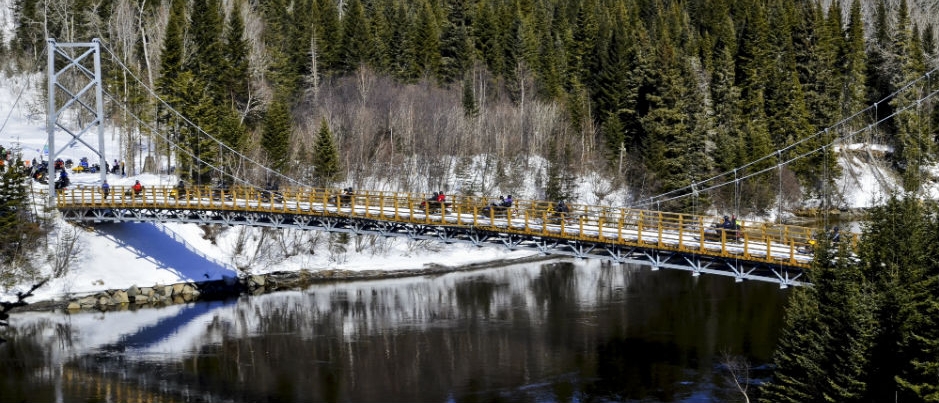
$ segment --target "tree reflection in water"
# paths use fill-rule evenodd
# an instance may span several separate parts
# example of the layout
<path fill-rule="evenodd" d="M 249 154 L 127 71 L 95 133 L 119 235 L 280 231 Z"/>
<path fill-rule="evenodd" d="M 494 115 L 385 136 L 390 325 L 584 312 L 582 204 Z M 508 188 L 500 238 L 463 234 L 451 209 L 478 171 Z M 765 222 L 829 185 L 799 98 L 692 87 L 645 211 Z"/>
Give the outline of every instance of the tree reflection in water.
<path fill-rule="evenodd" d="M 106 313 L 27 313 L 14 315 L 11 342 L 0 348 L 0 366 L 4 372 L 0 386 L 0 401 L 38 400 L 85 401 L 136 395 L 152 396 L 161 401 L 274 401 L 283 402 L 386 401 L 578 401 L 583 400 L 718 401 L 738 400 L 725 372 L 719 369 L 720 354 L 726 350 L 756 363 L 768 363 L 778 333 L 786 292 L 771 284 L 742 282 L 715 276 L 693 277 L 681 271 L 651 271 L 648 267 L 608 265 L 593 261 L 565 261 L 417 278 L 322 284 L 304 290 L 241 298 L 234 301 Z"/>

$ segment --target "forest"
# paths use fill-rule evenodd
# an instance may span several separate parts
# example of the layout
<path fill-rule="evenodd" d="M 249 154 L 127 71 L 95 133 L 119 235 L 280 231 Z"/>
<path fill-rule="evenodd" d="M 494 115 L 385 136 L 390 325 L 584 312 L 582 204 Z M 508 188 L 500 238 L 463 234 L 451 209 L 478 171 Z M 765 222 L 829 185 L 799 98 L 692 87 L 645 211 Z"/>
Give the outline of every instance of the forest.
<path fill-rule="evenodd" d="M 15 37 L 4 39 L 7 71 L 42 70 L 47 37 L 66 42 L 100 38 L 114 56 L 109 62 L 123 65 L 193 122 L 231 147 L 291 177 L 302 177 L 324 187 L 343 182 L 366 188 L 384 183 L 402 190 L 458 189 L 466 194 L 488 194 L 515 186 L 522 177 L 538 177 L 539 193 L 528 198 L 577 199 L 575 179 L 591 172 L 605 178 L 613 189 L 626 189 L 630 206 L 656 195 L 671 194 L 661 209 L 679 211 L 710 206 L 758 214 L 781 200 L 793 205 L 834 192 L 830 183 L 838 176 L 837 142 L 893 114 L 898 105 L 919 104 L 864 133 L 864 140 L 891 145 L 888 161 L 902 176 L 905 189 L 914 190 L 930 177 L 924 168 L 935 160 L 939 113 L 932 98 L 921 103 L 911 90 L 894 97 L 892 93 L 937 67 L 937 45 L 932 6 L 901 1 L 731 0 L 294 0 L 246 1 L 124 0 L 14 0 Z M 139 85 L 111 65 L 107 87 L 140 116 L 146 117 L 191 149 L 211 148 L 198 136 L 179 129 Z M 772 180 L 754 175 L 745 183 L 697 194 L 708 178 L 727 172 L 743 177 L 778 166 Z M 212 173 L 191 157 L 180 154 L 172 165 L 181 177 L 201 183 L 212 180 Z M 136 131 L 127 121 L 125 151 L 133 162 Z M 209 151 L 200 153 L 198 161 L 220 160 Z M 920 94 L 939 87 L 929 79 Z M 876 103 L 876 112 L 856 115 Z"/>

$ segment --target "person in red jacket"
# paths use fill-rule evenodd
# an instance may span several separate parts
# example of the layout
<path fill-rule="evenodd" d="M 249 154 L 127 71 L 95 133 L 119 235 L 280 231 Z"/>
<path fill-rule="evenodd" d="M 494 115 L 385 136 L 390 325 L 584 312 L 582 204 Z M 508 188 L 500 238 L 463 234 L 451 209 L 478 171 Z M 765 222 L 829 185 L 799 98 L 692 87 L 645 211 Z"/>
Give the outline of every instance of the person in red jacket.
<path fill-rule="evenodd" d="M 139 195 L 142 191 L 143 190 L 143 186 L 140 183 L 138 179 L 132 187 L 132 189 L 135 195 Z"/>

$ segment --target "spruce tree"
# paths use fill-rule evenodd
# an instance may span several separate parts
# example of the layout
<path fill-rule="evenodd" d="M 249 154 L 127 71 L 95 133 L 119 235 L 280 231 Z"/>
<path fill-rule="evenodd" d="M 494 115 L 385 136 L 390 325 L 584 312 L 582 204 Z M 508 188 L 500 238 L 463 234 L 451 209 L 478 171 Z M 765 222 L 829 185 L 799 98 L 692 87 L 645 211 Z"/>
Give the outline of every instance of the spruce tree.
<path fill-rule="evenodd" d="M 277 98 L 268 106 L 263 122 L 263 130 L 261 140 L 261 146 L 265 151 L 270 162 L 270 167 L 282 173 L 286 167 L 289 160 L 289 145 L 291 134 L 291 120 L 289 108 L 285 102 Z"/>
<path fill-rule="evenodd" d="M 410 31 L 408 43 L 411 48 L 409 52 L 413 59 L 406 74 L 412 81 L 427 77 L 438 77 L 438 71 L 440 67 L 440 33 L 433 6 L 429 1 L 423 0 L 417 5 L 416 16 Z"/>
<path fill-rule="evenodd" d="M 194 76 L 192 72 L 184 71 L 179 74 L 171 84 L 173 95 L 166 100 L 179 111 L 185 111 L 187 117 L 195 126 L 184 124 L 176 128 L 177 158 L 177 169 L 182 180 L 189 180 L 196 184 L 209 184 L 216 175 L 216 169 L 221 169 L 219 162 L 220 145 L 209 138 L 206 134 L 219 133 L 222 113 L 213 101 L 205 82 Z"/>
<path fill-rule="evenodd" d="M 772 379 L 761 388 L 760 400 L 766 402 L 868 402 L 867 378 L 872 370 L 868 356 L 872 346 L 877 324 L 871 307 L 876 303 L 872 291 L 864 280 L 861 268 L 853 261 L 846 243 L 834 244 L 823 238 L 816 247 L 816 258 L 807 278 L 813 285 L 793 290 L 787 305 L 785 323 L 774 357 L 775 368 Z"/>
<path fill-rule="evenodd" d="M 18 274 L 11 269 L 28 265 L 28 253 L 35 248 L 39 235 L 39 227 L 31 213 L 29 201 L 28 175 L 21 168 L 23 163 L 18 154 L 14 159 L 0 165 L 0 268 L 0 286 L 7 287 L 16 283 Z"/>
<path fill-rule="evenodd" d="M 765 8 L 758 3 L 748 10 L 746 27 L 741 34 L 743 39 L 739 54 L 739 74 L 738 79 L 741 83 L 740 111 L 744 121 L 740 127 L 743 132 L 743 144 L 741 160 L 746 163 L 752 163 L 744 174 L 762 171 L 773 166 L 777 162 L 772 159 L 765 159 L 760 162 L 755 162 L 760 158 L 770 155 L 776 150 L 771 137 L 767 121 L 766 100 L 768 81 L 773 75 L 773 61 L 771 56 L 772 48 L 769 39 L 769 28 Z M 758 211 L 764 210 L 775 200 L 770 182 L 759 177 L 744 183 L 748 191 L 742 197 L 749 207 Z"/>
<path fill-rule="evenodd" d="M 935 227 L 927 224 L 936 217 L 928 217 L 924 203 L 912 196 L 901 198 L 892 196 L 880 205 L 870 209 L 867 220 L 863 226 L 862 238 L 858 246 L 858 256 L 866 281 L 876 293 L 876 299 L 868 308 L 874 313 L 878 326 L 874 338 L 874 346 L 867 352 L 870 368 L 867 379 L 868 391 L 865 401 L 914 401 L 913 397 L 907 395 L 900 382 L 904 374 L 912 375 L 909 364 L 934 358 L 919 355 L 915 349 L 909 349 L 910 338 L 923 329 L 917 326 L 917 316 L 923 313 L 920 308 L 925 298 L 933 298 L 923 286 L 930 276 L 935 277 L 935 248 Z M 904 380 L 914 385 L 922 377 L 910 376 Z M 933 372 L 932 382 L 936 382 Z"/>
<path fill-rule="evenodd" d="M 474 118 L 479 115 L 479 110 L 472 84 L 472 80 L 468 78 L 463 80 L 462 87 L 462 103 L 465 118 Z"/>
<path fill-rule="evenodd" d="M 220 79 L 223 89 L 227 91 L 227 99 L 233 109 L 238 110 L 244 110 L 249 107 L 250 81 L 248 42 L 245 37 L 245 29 L 244 22 L 241 16 L 241 9 L 236 5 L 231 12 L 227 25 L 224 43 L 225 53 L 225 68 Z"/>
<path fill-rule="evenodd" d="M 710 153 L 713 157 L 718 172 L 727 172 L 743 164 L 743 151 L 741 143 L 743 137 L 740 131 L 742 118 L 739 108 L 740 102 L 740 89 L 736 83 L 736 68 L 734 60 L 734 55 L 736 47 L 735 33 L 730 15 L 726 13 L 721 19 L 723 28 L 716 31 L 721 35 L 715 36 L 714 65 L 711 75 L 711 82 L 709 86 L 713 109 L 715 132 L 714 137 L 715 149 Z"/>
<path fill-rule="evenodd" d="M 572 40 L 567 50 L 568 58 L 568 75 L 570 79 L 569 85 L 573 88 L 574 82 L 581 83 L 591 83 L 590 68 L 590 56 L 598 53 L 596 48 L 599 34 L 599 23 L 597 19 L 594 1 L 571 2 L 576 4 L 577 9 L 576 19 L 573 25 Z"/>
<path fill-rule="evenodd" d="M 223 63 L 222 41 L 223 25 L 220 13 L 220 5 L 218 0 L 194 1 L 192 11 L 190 27 L 188 31 L 192 48 L 186 53 L 189 57 L 184 62 L 184 68 L 191 72 L 203 82 L 209 85 L 207 89 L 212 98 L 217 104 L 221 104 L 228 93 L 221 88 L 222 84 L 218 80 L 224 76 Z"/>
<path fill-rule="evenodd" d="M 894 90 L 891 84 L 891 73 L 893 61 L 889 50 L 892 46 L 891 32 L 885 2 L 878 2 L 874 18 L 874 34 L 868 42 L 867 68 L 866 72 L 868 93 L 866 104 L 879 103 Z M 893 113 L 893 108 L 888 104 L 878 104 L 873 121 L 880 121 Z M 888 132 L 892 130 L 893 120 L 885 122 L 884 127 Z"/>
<path fill-rule="evenodd" d="M 552 136 L 548 145 L 548 150 L 545 189 L 544 191 L 546 200 L 558 201 L 562 200 L 569 201 L 575 197 L 576 184 L 572 164 L 572 160 L 570 147 L 565 145 L 560 145 L 556 136 Z"/>
<path fill-rule="evenodd" d="M 373 66 L 378 72 L 386 73 L 393 76 L 394 71 L 392 67 L 395 56 L 392 49 L 396 46 L 394 36 L 394 5 L 392 0 L 381 0 L 373 2 L 369 14 L 369 25 L 370 33 L 369 37 L 371 41 L 368 46 L 369 50 L 369 64 Z"/>
<path fill-rule="evenodd" d="M 905 395 L 916 401 L 935 402 L 939 401 L 939 383 L 935 375 L 939 369 L 939 318 L 939 264 L 939 211 L 935 202 L 930 202 L 924 206 L 922 221 L 924 225 L 922 242 L 917 245 L 917 249 L 925 252 L 922 262 L 923 269 L 917 277 L 913 278 L 907 289 L 911 296 L 911 303 L 908 309 L 909 314 L 908 331 L 901 344 L 902 348 L 911 358 L 902 369 L 897 380 Z"/>
<path fill-rule="evenodd" d="M 864 27 L 861 12 L 860 0 L 852 0 L 846 35 L 845 47 L 842 52 L 844 63 L 843 71 L 844 81 L 844 91 L 841 98 L 842 111 L 841 116 L 846 117 L 863 110 L 867 100 L 866 93 L 867 89 L 865 85 L 867 80 L 866 73 L 867 68 L 865 48 Z"/>
<path fill-rule="evenodd" d="M 469 27 L 467 23 L 468 2 L 464 0 L 446 0 L 445 4 L 447 15 L 442 29 L 441 40 L 441 62 L 439 74 L 442 83 L 451 83 L 463 76 L 470 66 L 472 59 L 472 47 Z"/>
<path fill-rule="evenodd" d="M 914 91 L 903 91 L 891 100 L 891 106 L 897 109 L 913 106 L 913 108 L 900 111 L 895 119 L 897 132 L 893 143 L 895 148 L 894 159 L 901 170 L 904 189 L 911 191 L 919 189 L 925 179 L 924 173 L 922 168 L 932 160 L 935 141 L 929 132 L 922 106 L 916 99 L 920 96 Z M 918 35 L 915 34 L 908 13 L 905 0 L 901 0 L 898 12 L 897 30 L 893 41 L 896 52 L 896 60 L 899 71 L 893 76 L 892 87 L 901 88 L 925 74 L 926 70 Z"/>
<path fill-rule="evenodd" d="M 498 18 L 489 0 L 480 0 L 477 5 L 476 20 L 474 24 L 474 36 L 476 39 L 476 51 L 481 56 L 490 72 L 498 75 L 505 71 L 505 65 L 503 43 L 500 38 L 501 26 Z"/>
<path fill-rule="evenodd" d="M 161 55 L 160 76 L 157 81 L 158 90 L 162 95 L 169 96 L 174 96 L 172 84 L 176 79 L 182 70 L 183 66 L 184 52 L 184 25 L 186 20 L 185 11 L 185 0 L 172 0 L 169 18 L 167 24 Z"/>
<path fill-rule="evenodd" d="M 314 0 L 313 9 L 313 31 L 314 39 L 317 45 L 318 56 L 317 60 L 320 67 L 323 71 L 329 71 L 338 68 L 341 55 L 341 24 L 339 18 L 339 11 L 335 2 L 331 0 Z"/>
<path fill-rule="evenodd" d="M 353 71 L 359 67 L 359 65 L 366 61 L 369 53 L 368 47 L 370 40 L 368 36 L 369 33 L 362 3 L 360 0 L 350 0 L 347 4 L 341 23 L 342 29 L 342 41 L 340 50 L 339 67 L 343 72 L 348 73 Z"/>
<path fill-rule="evenodd" d="M 317 135 L 313 156 L 314 177 L 317 185 L 323 187 L 328 187 L 333 185 L 340 179 L 341 167 L 338 150 L 335 143 L 333 136 L 325 119 L 321 121 L 321 127 Z"/>

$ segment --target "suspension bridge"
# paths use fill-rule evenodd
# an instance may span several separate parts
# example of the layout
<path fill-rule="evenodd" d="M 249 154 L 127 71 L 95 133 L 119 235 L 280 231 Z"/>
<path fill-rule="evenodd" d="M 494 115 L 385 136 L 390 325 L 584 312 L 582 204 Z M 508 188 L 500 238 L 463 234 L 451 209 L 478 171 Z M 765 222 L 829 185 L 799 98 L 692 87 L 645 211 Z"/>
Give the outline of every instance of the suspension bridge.
<path fill-rule="evenodd" d="M 751 280 L 774 282 L 783 287 L 806 284 L 813 257 L 817 229 L 773 223 L 745 222 L 730 228 L 719 225 L 713 217 L 636 208 L 583 205 L 571 205 L 568 211 L 558 211 L 550 201 L 520 200 L 505 208 L 492 207 L 488 198 L 454 194 L 445 205 L 427 202 L 428 194 L 359 190 L 353 194 L 337 189 L 317 188 L 281 174 L 235 151 L 201 129 L 164 102 L 111 53 L 111 58 L 177 120 L 171 127 L 188 126 L 216 144 L 212 160 L 204 159 L 196 151 L 180 148 L 167 133 L 142 119 L 116 98 L 101 89 L 100 53 L 109 50 L 96 40 L 90 43 L 59 44 L 50 38 L 48 45 L 49 110 L 48 117 L 50 160 L 55 159 L 54 132 L 59 129 L 72 136 L 66 146 L 82 143 L 100 156 L 100 166 L 106 166 L 103 135 L 103 100 L 135 120 L 143 130 L 224 177 L 228 186 L 147 186 L 140 192 L 115 185 L 107 195 L 97 186 L 74 186 L 64 190 L 49 188 L 51 201 L 67 221 L 89 224 L 131 222 L 175 222 L 208 225 L 288 228 L 438 241 L 445 243 L 465 243 L 481 247 L 492 245 L 550 255 L 603 259 L 618 263 L 639 263 L 658 268 L 686 270 L 694 275 L 707 274 L 730 276 L 738 281 Z M 917 81 L 929 80 L 926 93 L 912 83 L 898 91 L 920 91 L 914 102 L 894 109 L 893 115 L 868 123 L 861 112 L 814 136 L 830 135 L 829 130 L 841 133 L 838 138 L 818 149 L 794 155 L 798 143 L 760 159 L 776 158 L 776 167 L 747 173 L 744 166 L 732 172 L 735 180 L 719 183 L 729 172 L 656 197 L 636 206 L 646 208 L 681 197 L 690 197 L 772 171 L 815 152 L 827 152 L 839 141 L 849 140 L 935 96 L 930 76 L 935 70 Z M 81 139 L 82 135 L 97 128 L 99 139 L 97 147 Z M 70 74 L 85 79 L 89 83 L 77 86 L 63 79 Z M 273 180 L 286 185 L 274 189 L 261 184 Z M 86 119 L 74 119 L 75 115 L 87 115 Z M 240 169 L 225 169 L 236 164 Z"/>

